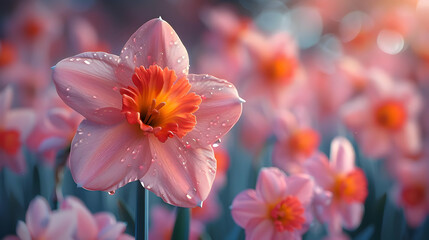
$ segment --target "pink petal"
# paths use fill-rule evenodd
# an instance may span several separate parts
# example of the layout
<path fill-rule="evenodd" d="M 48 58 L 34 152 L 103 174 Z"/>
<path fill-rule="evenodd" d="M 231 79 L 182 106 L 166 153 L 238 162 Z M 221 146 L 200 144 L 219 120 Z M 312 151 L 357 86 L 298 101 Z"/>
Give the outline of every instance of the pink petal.
<path fill-rule="evenodd" d="M 7 129 L 14 129 L 19 131 L 20 135 L 20 139 L 23 143 L 24 142 L 32 130 L 36 122 L 36 118 L 35 113 L 31 110 L 23 109 L 19 109 L 21 110 L 12 110 L 8 112 L 5 119 L 5 123 L 4 127 Z"/>
<path fill-rule="evenodd" d="M 356 128 L 360 128 L 366 125 L 370 120 L 368 113 L 369 104 L 367 99 L 363 97 L 361 97 L 344 104 L 340 111 L 340 113 L 344 122 L 347 127 L 352 129 L 355 130 Z"/>
<path fill-rule="evenodd" d="M 254 189 L 250 189 L 244 191 L 240 193 L 235 197 L 231 206 L 231 213 L 234 220 L 238 225 L 246 229 L 250 221 L 257 219 L 261 219 L 267 217 L 268 209 L 266 204 L 258 197 Z"/>
<path fill-rule="evenodd" d="M 268 107 L 264 103 L 262 107 L 261 104 L 256 104 L 252 103 L 252 100 L 249 100 L 249 102 L 244 109 L 240 128 L 241 134 L 241 138 L 245 147 L 250 151 L 256 155 L 262 148 L 268 138 L 272 133 L 272 121 L 267 113 L 266 108 Z M 251 129 L 251 131 L 248 130 Z"/>
<path fill-rule="evenodd" d="M 94 214 L 94 218 L 97 224 L 98 230 L 100 231 L 105 228 L 116 223 L 116 219 L 115 218 L 111 213 L 107 212 L 102 212 Z"/>
<path fill-rule="evenodd" d="M 169 69 L 174 70 L 179 78 L 188 74 L 189 64 L 188 54 L 184 46 L 172 27 L 166 22 L 160 18 L 156 18 L 147 22 L 138 29 L 129 39 L 121 52 L 119 68 L 118 67 L 117 75 L 120 81 L 125 85 L 131 85 L 131 77 L 134 72 L 135 67 L 143 66 L 147 68 L 151 65 L 156 64 L 162 68 L 168 67 Z"/>
<path fill-rule="evenodd" d="M 26 215 L 26 222 L 28 229 L 32 234 L 33 237 L 37 237 L 41 236 L 46 232 L 48 225 L 50 222 L 50 208 L 47 201 L 42 197 L 39 196 L 34 199 L 31 202 L 28 208 Z"/>
<path fill-rule="evenodd" d="M 201 146 L 210 145 L 214 143 L 231 129 L 238 120 L 241 114 L 242 108 L 242 101 L 237 92 L 236 88 L 230 83 L 224 80 L 208 75 L 199 75 L 189 74 L 188 78 L 192 86 L 190 92 L 194 92 L 202 97 L 202 102 L 195 114 L 197 121 L 195 128 L 184 137 L 183 141 L 193 146 Z"/>
<path fill-rule="evenodd" d="M 20 221 L 18 221 L 17 227 L 16 231 L 18 236 L 20 240 L 31 240 L 31 235 L 29 231 L 29 230 L 24 222 Z"/>
<path fill-rule="evenodd" d="M 95 239 L 98 233 L 97 225 L 91 213 L 78 198 L 70 196 L 65 199 L 61 204 L 61 209 L 70 209 L 74 211 L 77 215 L 77 230 L 75 234 L 76 237 L 81 240 L 88 239 L 88 240 Z"/>
<path fill-rule="evenodd" d="M 332 184 L 334 180 L 333 177 L 333 173 L 329 165 L 328 159 L 327 158 L 323 153 L 319 153 L 307 161 L 305 162 L 304 166 L 306 170 L 306 172 L 312 176 L 317 184 L 318 185 L 325 189 L 329 188 Z"/>
<path fill-rule="evenodd" d="M 339 173 L 346 173 L 354 169 L 355 165 L 355 155 L 353 147 L 349 141 L 346 138 L 342 137 L 337 137 L 332 141 L 331 146 L 330 154 L 331 162 L 331 166 Z"/>
<path fill-rule="evenodd" d="M 57 150 L 65 147 L 70 144 L 70 140 L 66 139 L 62 137 L 48 137 L 41 142 L 37 151 L 44 152 L 51 150 Z"/>
<path fill-rule="evenodd" d="M 10 108 L 11 107 L 12 99 L 13 95 L 12 97 L 13 92 L 12 91 L 12 87 L 8 86 L 7 87 L 3 89 L 0 93 L 0 126 L 3 125 L 3 121 L 4 117 Z"/>
<path fill-rule="evenodd" d="M 254 240 L 269 239 L 273 239 L 275 232 L 274 226 L 270 219 L 264 219 L 262 220 L 255 220 L 251 221 L 247 227 L 245 228 L 246 240 Z"/>
<path fill-rule="evenodd" d="M 288 177 L 286 181 L 287 185 L 287 190 L 286 188 L 287 195 L 291 195 L 295 196 L 300 200 L 303 205 L 306 205 L 310 203 L 312 199 L 313 195 L 313 191 L 314 183 L 313 181 L 308 175 L 304 174 L 298 174 Z"/>
<path fill-rule="evenodd" d="M 427 210 L 426 210 L 424 205 L 419 205 L 421 206 L 413 207 L 409 207 L 404 209 L 405 216 L 408 224 L 409 225 L 412 227 L 418 227 L 422 224 L 425 219 L 427 215 Z"/>
<path fill-rule="evenodd" d="M 74 126 L 75 126 L 75 123 L 71 121 L 73 113 L 71 111 L 64 108 L 54 108 L 49 110 L 47 114 L 49 119 L 54 126 L 60 129 L 65 132 L 72 131 Z"/>
<path fill-rule="evenodd" d="M 49 223 L 47 231 L 45 236 L 47 240 L 56 240 L 61 239 L 70 240 L 74 239 L 73 236 L 77 226 L 77 217 L 75 212 L 71 210 L 63 210 L 52 213 Z"/>
<path fill-rule="evenodd" d="M 103 229 L 99 234 L 97 239 L 102 240 L 116 239 L 124 232 L 126 227 L 125 223 L 119 222 L 120 223 L 116 223 L 108 227 Z"/>
<path fill-rule="evenodd" d="M 371 128 L 362 129 L 358 136 L 359 144 L 360 148 L 361 148 L 363 153 L 369 157 L 374 158 L 379 158 L 387 155 L 391 149 L 391 142 L 392 140 L 390 135 L 383 131 L 374 127 Z"/>
<path fill-rule="evenodd" d="M 285 240 L 283 239 L 292 240 L 301 240 L 302 238 L 301 234 L 297 231 L 290 232 L 288 231 L 279 232 L 275 231 L 272 239 L 277 240 Z"/>
<path fill-rule="evenodd" d="M 145 188 L 153 192 L 167 203 L 178 206 L 185 207 L 194 207 L 201 204 L 207 197 L 211 189 L 215 177 L 216 167 L 216 162 L 211 146 L 189 147 L 180 139 L 176 137 L 169 139 L 163 144 L 154 135 L 149 135 L 150 148 L 154 159 L 148 172 L 140 179 Z"/>
<path fill-rule="evenodd" d="M 396 147 L 398 147 L 403 153 L 408 154 L 417 154 L 421 151 L 422 147 L 422 141 L 421 132 L 419 126 L 416 122 L 412 121 L 408 121 L 404 127 L 403 129 L 393 136 Z"/>
<path fill-rule="evenodd" d="M 256 192 L 266 203 L 275 204 L 281 200 L 286 196 L 287 184 L 286 176 L 280 169 L 273 167 L 268 168 L 261 168 L 256 185 Z"/>
<path fill-rule="evenodd" d="M 363 204 L 359 203 L 353 203 L 349 204 L 342 204 L 340 208 L 340 212 L 342 219 L 342 223 L 344 227 L 350 230 L 352 230 L 359 226 L 360 222 L 361 222 L 364 210 L 364 208 Z"/>
<path fill-rule="evenodd" d="M 283 142 L 278 142 L 274 145 L 273 152 L 272 160 L 273 162 L 273 166 L 277 167 L 281 169 L 290 174 L 300 173 L 303 172 L 303 163 L 296 157 L 292 155 L 289 148 L 284 146 L 287 144 Z"/>
<path fill-rule="evenodd" d="M 72 175 L 76 183 L 84 188 L 89 190 L 112 191 L 132 181 L 140 179 L 147 171 L 151 162 L 152 156 L 149 146 L 148 138 L 144 136 L 139 129 L 125 122 L 115 125 L 102 125 L 85 120 L 79 125 L 78 132 L 74 138 L 71 146 L 70 165 Z"/>
<path fill-rule="evenodd" d="M 116 239 L 119 240 L 132 240 L 136 239 L 134 237 L 127 234 L 122 234 Z"/>
<path fill-rule="evenodd" d="M 60 61 L 55 67 L 53 71 L 53 78 L 58 93 L 62 100 L 69 106 L 81 114 L 89 120 L 100 123 L 114 123 L 123 117 L 120 112 L 122 106 L 122 98 L 119 92 L 120 85 L 117 81 L 115 74 L 115 70 L 118 64 L 119 57 L 114 55 L 101 52 L 86 52 Z"/>

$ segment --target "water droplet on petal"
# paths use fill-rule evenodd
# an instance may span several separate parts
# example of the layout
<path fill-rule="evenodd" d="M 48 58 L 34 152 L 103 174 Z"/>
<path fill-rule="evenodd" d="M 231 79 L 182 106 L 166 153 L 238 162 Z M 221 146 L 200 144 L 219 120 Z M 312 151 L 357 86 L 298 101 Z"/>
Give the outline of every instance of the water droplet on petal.
<path fill-rule="evenodd" d="M 186 197 L 189 199 L 192 199 L 191 195 L 187 194 L 186 193 Z"/>
<path fill-rule="evenodd" d="M 110 195 L 114 195 L 115 193 L 115 191 L 109 191 L 108 194 Z"/>
<path fill-rule="evenodd" d="M 70 91 L 70 89 L 72 88 L 68 87 L 67 86 L 66 91 Z"/>
<path fill-rule="evenodd" d="M 94 95 L 91 97 L 94 99 L 98 98 Z"/>
<path fill-rule="evenodd" d="M 91 63 L 90 61 L 86 60 L 84 60 L 84 63 L 88 65 Z"/>

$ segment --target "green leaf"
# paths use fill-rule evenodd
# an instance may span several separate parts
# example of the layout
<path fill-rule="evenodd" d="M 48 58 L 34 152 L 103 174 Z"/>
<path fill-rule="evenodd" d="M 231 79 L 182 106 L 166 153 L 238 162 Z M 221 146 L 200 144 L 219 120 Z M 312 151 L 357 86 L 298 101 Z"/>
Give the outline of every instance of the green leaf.
<path fill-rule="evenodd" d="M 179 207 L 178 206 L 177 211 L 176 219 L 171 240 L 188 240 L 189 238 L 190 217 L 190 209 L 188 208 L 184 208 Z"/>
<path fill-rule="evenodd" d="M 387 197 L 385 192 L 378 200 L 376 205 L 375 216 L 375 226 L 374 233 L 372 237 L 372 239 L 378 240 L 376 239 L 381 239 L 381 236 L 383 221 L 384 214 L 386 202 L 386 199 Z"/>

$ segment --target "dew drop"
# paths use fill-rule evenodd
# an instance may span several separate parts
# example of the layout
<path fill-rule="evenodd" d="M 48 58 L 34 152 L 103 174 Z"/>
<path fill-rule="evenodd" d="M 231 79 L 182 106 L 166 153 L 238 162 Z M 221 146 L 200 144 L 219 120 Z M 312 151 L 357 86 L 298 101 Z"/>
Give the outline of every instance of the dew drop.
<path fill-rule="evenodd" d="M 141 164 L 139 167 L 139 170 L 143 170 L 143 166 Z"/>
<path fill-rule="evenodd" d="M 135 44 L 136 42 L 136 38 L 134 36 L 133 41 Z"/>
<path fill-rule="evenodd" d="M 122 163 L 126 160 L 123 158 L 119 161 Z"/>
<path fill-rule="evenodd" d="M 91 97 L 94 99 L 98 98 L 94 95 Z"/>
<path fill-rule="evenodd" d="M 70 91 L 70 89 L 72 88 L 68 87 L 67 86 L 66 91 Z"/>
<path fill-rule="evenodd" d="M 91 63 L 90 61 L 86 60 L 84 60 L 84 63 L 88 65 Z"/>
<path fill-rule="evenodd" d="M 70 60 L 68 61 L 73 62 L 74 60 L 74 58 L 70 58 Z"/>
<path fill-rule="evenodd" d="M 115 193 L 115 191 L 109 191 L 108 194 L 110 195 L 114 195 Z"/>
<path fill-rule="evenodd" d="M 221 126 L 224 127 L 226 126 L 226 123 L 222 123 Z"/>
<path fill-rule="evenodd" d="M 150 190 L 151 188 L 150 184 L 149 186 L 148 184 L 146 187 L 147 190 Z"/>
<path fill-rule="evenodd" d="M 186 197 L 189 199 L 192 199 L 191 195 L 187 194 L 186 193 Z"/>

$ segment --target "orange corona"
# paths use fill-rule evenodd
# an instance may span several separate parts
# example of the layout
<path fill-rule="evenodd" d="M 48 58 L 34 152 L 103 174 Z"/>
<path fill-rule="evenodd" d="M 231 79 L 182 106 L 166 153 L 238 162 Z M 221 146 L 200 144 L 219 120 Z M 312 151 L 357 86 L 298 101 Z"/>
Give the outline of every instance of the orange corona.
<path fill-rule="evenodd" d="M 367 181 L 363 172 L 361 169 L 354 169 L 354 170 L 345 175 L 339 174 L 335 179 L 332 187 L 332 191 L 334 200 L 339 201 L 344 201 L 348 203 L 357 202 L 361 203 L 365 201 L 367 194 Z"/>
<path fill-rule="evenodd" d="M 378 125 L 388 130 L 397 130 L 401 129 L 404 125 L 407 119 L 407 113 L 402 103 L 398 101 L 388 101 L 378 105 L 375 109 L 375 120 Z"/>
<path fill-rule="evenodd" d="M 302 229 L 302 226 L 305 222 L 304 213 L 304 209 L 301 202 L 295 196 L 289 196 L 280 202 L 271 210 L 270 215 L 272 221 L 273 221 L 276 231 L 282 232 L 286 231 L 293 232 L 291 231 Z"/>
<path fill-rule="evenodd" d="M 302 129 L 295 131 L 291 136 L 288 142 L 289 146 L 291 150 L 292 151 L 297 154 L 301 154 L 306 157 L 309 157 L 317 148 L 319 144 L 319 134 L 315 131 L 311 129 Z"/>
<path fill-rule="evenodd" d="M 0 129 L 0 149 L 10 155 L 15 155 L 18 151 L 20 147 L 21 143 L 19 138 L 20 136 L 19 132 L 15 130 L 4 130 Z"/>
<path fill-rule="evenodd" d="M 125 114 L 127 121 L 131 124 L 138 124 L 139 128 L 146 134 L 153 133 L 162 143 L 174 136 L 181 138 L 194 128 L 196 124 L 196 118 L 193 113 L 197 111 L 202 100 L 200 96 L 192 92 L 190 94 L 191 85 L 186 77 L 178 79 L 174 71 L 167 68 L 163 69 L 156 65 L 152 65 L 148 68 L 141 66 L 135 69 L 132 80 L 135 86 L 130 86 L 119 89 L 122 96 L 122 113 Z"/>

